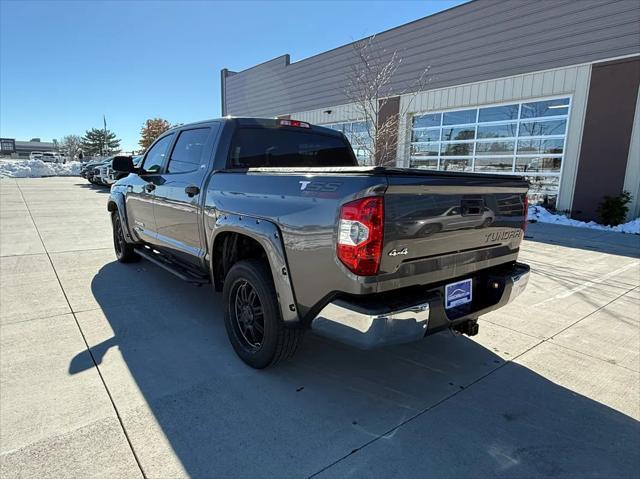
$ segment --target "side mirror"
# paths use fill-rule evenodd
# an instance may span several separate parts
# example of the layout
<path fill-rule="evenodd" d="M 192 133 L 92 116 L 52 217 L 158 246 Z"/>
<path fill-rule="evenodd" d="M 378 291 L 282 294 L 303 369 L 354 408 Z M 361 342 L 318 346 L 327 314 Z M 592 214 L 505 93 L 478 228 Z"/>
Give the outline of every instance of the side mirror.
<path fill-rule="evenodd" d="M 115 156 L 112 162 L 112 168 L 116 171 L 124 173 L 130 173 L 136 170 L 131 156 Z"/>

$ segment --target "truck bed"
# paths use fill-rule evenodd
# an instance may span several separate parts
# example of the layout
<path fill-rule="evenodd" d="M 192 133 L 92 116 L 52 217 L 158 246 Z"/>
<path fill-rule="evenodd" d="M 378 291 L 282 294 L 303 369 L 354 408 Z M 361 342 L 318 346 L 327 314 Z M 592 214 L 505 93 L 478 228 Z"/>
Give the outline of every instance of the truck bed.
<path fill-rule="evenodd" d="M 337 294 L 366 295 L 402 288 L 430 284 L 476 273 L 481 270 L 516 261 L 522 236 L 527 182 L 521 177 L 513 175 L 446 172 L 372 166 L 360 167 L 251 168 L 239 171 L 229 170 L 216 175 L 206 197 L 228 213 L 240 213 L 269 220 L 278 225 L 281 230 L 299 311 L 302 317 L 311 317 Z M 371 195 L 384 195 L 384 241 L 378 274 L 374 276 L 353 275 L 336 257 L 336 245 L 338 217 L 342 205 L 357 198 Z"/>

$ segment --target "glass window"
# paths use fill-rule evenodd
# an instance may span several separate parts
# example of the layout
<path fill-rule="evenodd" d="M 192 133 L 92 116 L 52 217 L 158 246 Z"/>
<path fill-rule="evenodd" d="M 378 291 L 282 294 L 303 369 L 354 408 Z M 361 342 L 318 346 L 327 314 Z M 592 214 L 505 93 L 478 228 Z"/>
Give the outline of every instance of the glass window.
<path fill-rule="evenodd" d="M 476 145 L 476 155 L 513 155 L 515 145 L 515 141 L 492 141 L 490 142 L 478 142 Z"/>
<path fill-rule="evenodd" d="M 354 162 L 350 147 L 342 138 L 319 133 L 310 132 L 298 129 L 239 128 L 236 132 L 232 141 L 230 153 L 230 168 L 279 167 L 340 166 L 353 166 Z"/>
<path fill-rule="evenodd" d="M 530 196 L 531 202 L 544 201 L 555 204 L 564 152 L 564 144 L 568 121 L 570 99 L 568 97 L 548 100 L 530 101 L 505 105 L 491 105 L 450 112 L 432 112 L 414 117 L 411 138 L 410 166 L 451 171 L 469 171 L 472 167 L 475 172 L 500 173 L 531 173 L 540 186 Z"/>
<path fill-rule="evenodd" d="M 438 159 L 415 158 L 411 158 L 411 168 L 420 168 L 434 170 L 438 170 Z"/>
<path fill-rule="evenodd" d="M 461 140 L 467 140 L 475 138 L 475 126 L 471 127 L 450 127 L 442 129 L 442 141 Z"/>
<path fill-rule="evenodd" d="M 471 171 L 471 165 L 472 159 L 443 159 L 441 165 L 440 169 L 447 171 Z"/>
<path fill-rule="evenodd" d="M 474 171 L 479 172 L 511 172 L 513 165 L 513 158 L 491 158 L 476 158 L 474 165 Z"/>
<path fill-rule="evenodd" d="M 442 156 L 468 156 L 472 155 L 473 151 L 473 143 L 450 143 L 446 144 L 442 144 Z"/>
<path fill-rule="evenodd" d="M 562 160 L 560 157 L 516 157 L 515 171 L 520 172 L 542 172 L 559 173 Z"/>
<path fill-rule="evenodd" d="M 421 143 L 412 145 L 412 149 L 411 154 L 417 156 L 438 156 L 439 152 L 439 143 Z"/>
<path fill-rule="evenodd" d="M 351 132 L 356 133 L 360 133 L 367 134 L 367 129 L 366 122 L 362 121 L 363 122 L 355 122 L 351 123 Z"/>
<path fill-rule="evenodd" d="M 518 111 L 519 107 L 516 103 L 515 105 L 495 106 L 497 107 L 480 108 L 479 113 L 479 122 L 486 122 L 497 121 L 514 120 L 518 118 Z"/>
<path fill-rule="evenodd" d="M 518 153 L 549 154 L 563 154 L 564 139 L 535 139 L 533 140 L 519 140 L 518 145 Z"/>
<path fill-rule="evenodd" d="M 435 114 L 430 114 L 414 117 L 413 123 L 413 127 L 416 128 L 427 127 L 440 126 L 441 120 L 441 113 Z"/>
<path fill-rule="evenodd" d="M 550 100 L 522 104 L 521 118 L 532 118 L 567 115 L 568 113 L 569 98 L 566 98 Z"/>
<path fill-rule="evenodd" d="M 173 133 L 165 136 L 152 145 L 150 149 L 147 152 L 143 165 L 144 173 L 152 174 L 153 173 L 159 173 L 164 163 L 165 156 L 173 138 Z"/>
<path fill-rule="evenodd" d="M 355 122 L 349 122 L 329 124 L 322 125 L 325 127 L 333 129 L 344 133 L 353 148 L 359 164 L 366 165 L 371 163 L 372 140 L 367 127 L 367 122 L 363 121 L 357 121 Z"/>
<path fill-rule="evenodd" d="M 566 120 L 552 120 L 548 121 L 522 122 L 520 125 L 520 129 L 519 136 L 536 136 L 559 135 L 564 135 L 566 128 Z"/>
<path fill-rule="evenodd" d="M 529 192 L 529 196 L 531 203 L 540 204 L 546 208 L 555 208 L 557 200 L 560 177 L 557 175 L 553 176 L 527 176 L 526 178 L 529 182 L 530 187 Z"/>
<path fill-rule="evenodd" d="M 181 132 L 179 136 L 170 158 L 168 168 L 168 173 L 179 173 L 197 170 L 201 163 L 202 151 L 211 128 L 200 128 L 198 129 L 188 130 Z"/>
<path fill-rule="evenodd" d="M 423 142 L 438 141 L 440 138 L 440 128 L 421 129 L 412 131 L 412 141 L 417 142 Z"/>
<path fill-rule="evenodd" d="M 465 110 L 449 112 L 445 112 L 443 115 L 443 125 L 453 125 L 460 124 L 475 123 L 476 119 L 477 109 L 472 109 L 470 110 Z"/>
<path fill-rule="evenodd" d="M 492 125 L 479 125 L 477 134 L 479 139 L 484 138 L 491 138 L 516 137 L 517 123 L 508 123 L 510 124 Z"/>

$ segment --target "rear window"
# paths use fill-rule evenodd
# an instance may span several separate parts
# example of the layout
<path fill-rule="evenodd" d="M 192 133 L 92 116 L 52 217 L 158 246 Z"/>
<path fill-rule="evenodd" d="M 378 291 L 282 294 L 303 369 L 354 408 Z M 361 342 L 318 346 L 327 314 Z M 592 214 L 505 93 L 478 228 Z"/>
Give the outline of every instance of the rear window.
<path fill-rule="evenodd" d="M 350 146 L 343 138 L 311 132 L 284 129 L 240 128 L 235 133 L 230 152 L 230 168 L 282 167 L 321 167 L 352 166 L 357 165 Z"/>

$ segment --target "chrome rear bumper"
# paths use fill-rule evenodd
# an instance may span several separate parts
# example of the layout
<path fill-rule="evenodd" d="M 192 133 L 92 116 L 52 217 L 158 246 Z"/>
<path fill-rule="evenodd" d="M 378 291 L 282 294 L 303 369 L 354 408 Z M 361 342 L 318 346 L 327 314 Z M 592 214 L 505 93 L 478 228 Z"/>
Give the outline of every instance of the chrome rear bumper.
<path fill-rule="evenodd" d="M 361 349 L 370 349 L 382 346 L 416 341 L 423 338 L 429 329 L 430 319 L 439 324 L 449 323 L 443 306 L 442 296 L 432 293 L 423 301 L 395 311 L 385 312 L 370 310 L 343 300 L 336 300 L 325 306 L 311 324 L 312 330 L 318 334 Z M 499 300 L 492 305 L 455 320 L 458 323 L 476 319 L 480 315 L 499 308 L 512 301 L 525 290 L 529 277 L 529 268 L 525 265 L 517 265 L 512 272 L 504 276 L 504 286 Z"/>
<path fill-rule="evenodd" d="M 369 349 L 390 344 L 409 342 L 421 339 L 425 334 L 428 325 L 430 308 L 427 302 L 389 313 L 370 313 L 354 310 L 347 302 L 337 301 L 328 304 L 312 322 L 312 330 L 319 334 L 362 349 Z"/>

